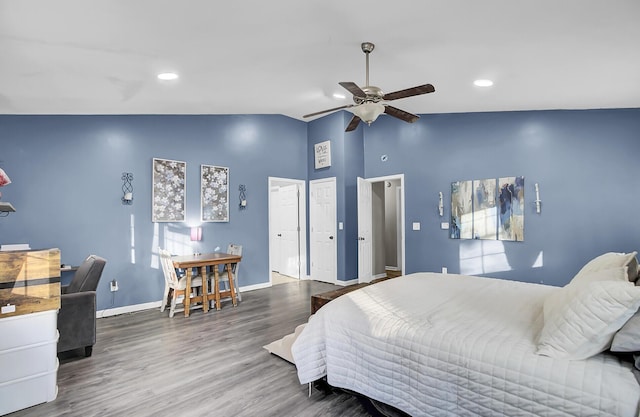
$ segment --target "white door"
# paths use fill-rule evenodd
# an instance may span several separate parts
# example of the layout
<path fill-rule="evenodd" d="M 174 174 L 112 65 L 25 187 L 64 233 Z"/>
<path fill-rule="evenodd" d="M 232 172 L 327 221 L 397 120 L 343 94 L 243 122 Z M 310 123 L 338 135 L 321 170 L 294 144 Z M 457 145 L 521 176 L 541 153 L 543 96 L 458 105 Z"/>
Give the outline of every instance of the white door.
<path fill-rule="evenodd" d="M 357 182 L 358 222 L 358 279 L 359 283 L 367 283 L 372 280 L 373 254 L 372 225 L 372 184 L 368 181 L 359 177 Z"/>
<path fill-rule="evenodd" d="M 336 227 L 337 215 L 336 192 L 336 178 L 328 178 L 310 181 L 310 256 L 311 264 L 310 269 L 311 279 L 335 284 L 337 280 L 337 244 Z"/>
<path fill-rule="evenodd" d="M 297 184 L 280 187 L 279 194 L 279 230 L 276 237 L 280 240 L 280 245 L 279 273 L 300 279 L 299 234 L 300 229 L 298 212 L 299 210 L 299 188 Z"/>
<path fill-rule="evenodd" d="M 307 264 L 307 240 L 306 225 L 307 221 L 306 206 L 306 182 L 302 180 L 273 177 L 269 177 L 268 185 L 269 193 L 269 276 L 271 276 L 271 271 L 276 271 L 298 279 L 306 278 Z"/>

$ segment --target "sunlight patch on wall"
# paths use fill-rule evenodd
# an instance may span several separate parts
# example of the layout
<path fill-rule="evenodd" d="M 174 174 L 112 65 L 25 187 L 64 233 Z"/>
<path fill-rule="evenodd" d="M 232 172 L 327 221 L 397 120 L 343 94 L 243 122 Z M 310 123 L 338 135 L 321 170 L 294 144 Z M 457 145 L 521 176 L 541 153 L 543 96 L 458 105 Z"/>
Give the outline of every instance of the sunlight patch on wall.
<path fill-rule="evenodd" d="M 467 241 L 461 241 L 459 252 L 460 269 L 460 273 L 464 275 L 474 275 L 498 272 L 508 271 L 512 270 L 504 250 L 504 243 L 500 241 L 486 240 L 471 240 Z"/>
<path fill-rule="evenodd" d="M 532 266 L 532 268 L 541 268 L 543 265 L 543 250 L 542 252 L 541 250 Z"/>
<path fill-rule="evenodd" d="M 134 264 L 136 263 L 135 254 L 135 219 L 133 214 L 131 214 L 130 218 L 130 222 L 131 250 L 131 263 Z"/>

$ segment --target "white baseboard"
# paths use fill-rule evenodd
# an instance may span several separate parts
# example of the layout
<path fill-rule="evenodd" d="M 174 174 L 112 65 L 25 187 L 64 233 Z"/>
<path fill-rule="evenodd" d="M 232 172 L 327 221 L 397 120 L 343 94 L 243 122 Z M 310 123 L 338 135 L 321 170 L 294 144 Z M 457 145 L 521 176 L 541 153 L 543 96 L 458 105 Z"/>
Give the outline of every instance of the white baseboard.
<path fill-rule="evenodd" d="M 154 308 L 160 308 L 162 301 L 155 301 L 157 302 L 152 302 L 140 304 L 126 306 L 113 308 L 109 309 L 99 310 L 96 313 L 96 317 L 100 318 L 112 316 L 146 310 Z"/>
<path fill-rule="evenodd" d="M 358 278 L 346 281 L 337 280 L 336 283 L 336 285 L 345 286 L 356 284 L 358 283 Z"/>
<path fill-rule="evenodd" d="M 395 266 L 386 266 L 385 269 L 387 270 L 396 271 L 400 271 L 401 269 L 399 267 Z"/>
<path fill-rule="evenodd" d="M 108 309 L 100 310 L 96 311 L 96 318 L 100 318 L 113 316 L 152 309 L 156 308 L 158 309 L 161 307 L 162 301 L 156 301 L 147 303 L 125 306 Z M 240 287 L 240 293 L 244 292 L 266 288 L 272 287 L 270 283 L 262 283 L 249 286 Z"/>
<path fill-rule="evenodd" d="M 260 289 L 268 288 L 272 286 L 269 282 L 265 283 L 262 283 L 248 286 L 240 287 L 240 291 L 241 293 Z"/>
<path fill-rule="evenodd" d="M 373 276 L 373 279 L 385 278 L 387 276 L 386 273 L 381 273 L 383 274 L 377 274 Z"/>

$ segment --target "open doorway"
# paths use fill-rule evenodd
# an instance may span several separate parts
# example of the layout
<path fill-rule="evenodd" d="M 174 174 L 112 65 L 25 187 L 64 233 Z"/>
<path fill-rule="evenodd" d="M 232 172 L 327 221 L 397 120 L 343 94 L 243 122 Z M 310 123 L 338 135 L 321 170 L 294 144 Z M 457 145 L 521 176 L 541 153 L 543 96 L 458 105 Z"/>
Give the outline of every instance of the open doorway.
<path fill-rule="evenodd" d="M 306 273 L 306 196 L 305 181 L 292 179 L 269 177 L 269 264 L 270 284 L 275 285 L 283 283 L 299 281 Z"/>
<path fill-rule="evenodd" d="M 358 192 L 358 220 L 359 236 L 358 257 L 359 261 L 358 270 L 359 282 L 369 282 L 373 279 L 403 275 L 404 267 L 404 199 L 403 182 L 404 176 L 401 174 L 392 176 L 367 179 L 361 180 Z"/>

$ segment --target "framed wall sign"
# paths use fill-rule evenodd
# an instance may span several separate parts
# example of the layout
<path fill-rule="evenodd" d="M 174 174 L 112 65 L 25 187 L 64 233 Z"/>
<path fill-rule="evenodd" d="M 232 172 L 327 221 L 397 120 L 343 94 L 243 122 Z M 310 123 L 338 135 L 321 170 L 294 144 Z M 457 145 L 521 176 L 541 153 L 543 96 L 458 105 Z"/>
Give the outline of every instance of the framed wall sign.
<path fill-rule="evenodd" d="M 229 222 L 229 168 L 209 165 L 201 165 L 201 220 L 204 222 Z"/>
<path fill-rule="evenodd" d="M 181 222 L 185 221 L 186 188 L 186 162 L 153 158 L 152 175 L 152 222 Z"/>
<path fill-rule="evenodd" d="M 331 166 L 331 154 L 330 141 L 328 140 L 314 145 L 315 155 L 315 169 L 323 168 Z"/>

